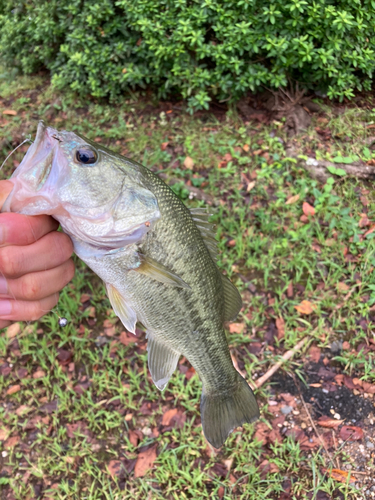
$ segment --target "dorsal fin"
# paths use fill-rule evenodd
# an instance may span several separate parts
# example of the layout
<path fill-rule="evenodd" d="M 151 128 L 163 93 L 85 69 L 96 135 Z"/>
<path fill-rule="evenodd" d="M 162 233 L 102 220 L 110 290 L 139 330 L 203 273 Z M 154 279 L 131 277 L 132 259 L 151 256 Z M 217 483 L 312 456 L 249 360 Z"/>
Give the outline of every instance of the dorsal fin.
<path fill-rule="evenodd" d="M 215 237 L 216 232 L 213 224 L 208 221 L 211 215 L 205 208 L 194 208 L 190 210 L 192 218 L 200 232 L 205 243 L 213 259 L 216 261 L 218 253 L 217 245 L 217 241 Z"/>
<path fill-rule="evenodd" d="M 240 294 L 236 287 L 234 286 L 228 278 L 220 273 L 221 275 L 224 292 L 225 309 L 224 310 L 224 321 L 230 321 L 234 320 L 237 316 L 242 306 L 242 299 Z"/>

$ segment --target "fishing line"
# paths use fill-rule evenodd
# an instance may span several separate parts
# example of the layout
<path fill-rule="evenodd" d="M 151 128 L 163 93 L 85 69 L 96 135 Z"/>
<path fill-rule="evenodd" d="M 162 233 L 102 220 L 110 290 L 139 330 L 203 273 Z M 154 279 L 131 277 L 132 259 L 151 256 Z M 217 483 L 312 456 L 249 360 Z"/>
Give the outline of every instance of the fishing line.
<path fill-rule="evenodd" d="M 29 138 L 27 138 L 15 148 L 10 152 L 3 162 L 0 168 L 1 171 L 3 167 L 6 162 L 14 152 L 24 144 L 27 142 L 30 142 L 31 144 L 35 141 L 33 141 Z"/>

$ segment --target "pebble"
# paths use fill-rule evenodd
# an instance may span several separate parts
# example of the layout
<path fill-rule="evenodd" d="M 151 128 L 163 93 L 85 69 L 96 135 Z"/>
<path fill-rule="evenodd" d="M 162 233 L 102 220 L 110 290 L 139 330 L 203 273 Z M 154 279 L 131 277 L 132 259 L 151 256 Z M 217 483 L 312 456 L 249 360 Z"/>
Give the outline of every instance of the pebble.
<path fill-rule="evenodd" d="M 333 417 L 335 419 L 340 420 L 341 418 L 340 414 L 336 413 L 335 413 Z"/>
<path fill-rule="evenodd" d="M 1 454 L 3 458 L 7 457 L 8 456 L 8 452 L 4 451 L 3 450 Z"/>
<path fill-rule="evenodd" d="M 330 392 L 326 389 L 322 389 L 322 392 L 326 394 L 327 394 Z"/>
<path fill-rule="evenodd" d="M 366 441 L 366 447 L 369 449 L 374 449 L 375 447 L 375 445 L 370 441 Z"/>
<path fill-rule="evenodd" d="M 284 405 L 282 406 L 281 407 L 281 413 L 285 415 L 286 415 L 292 412 L 293 410 L 293 408 L 289 406 Z"/>

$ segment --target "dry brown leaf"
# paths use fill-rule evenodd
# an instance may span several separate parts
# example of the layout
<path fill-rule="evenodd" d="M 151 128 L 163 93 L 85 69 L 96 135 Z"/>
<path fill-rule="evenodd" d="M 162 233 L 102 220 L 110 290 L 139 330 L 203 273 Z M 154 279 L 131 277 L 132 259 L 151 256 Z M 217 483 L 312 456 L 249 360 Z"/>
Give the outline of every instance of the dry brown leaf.
<path fill-rule="evenodd" d="M 229 325 L 229 329 L 230 333 L 235 333 L 239 334 L 243 333 L 244 329 L 244 323 L 233 323 Z"/>
<path fill-rule="evenodd" d="M 21 388 L 21 386 L 19 385 L 14 385 L 10 387 L 9 388 L 6 393 L 7 395 L 11 395 L 17 393 Z"/>
<path fill-rule="evenodd" d="M 302 209 L 305 216 L 311 216 L 315 215 L 315 208 L 310 205 L 309 203 L 305 202 L 303 202 Z"/>
<path fill-rule="evenodd" d="M 170 425 L 172 419 L 176 416 L 178 411 L 177 408 L 175 408 L 167 411 L 163 414 L 162 421 L 162 425 L 166 426 Z"/>
<path fill-rule="evenodd" d="M 342 282 L 339 282 L 337 285 L 337 287 L 340 292 L 344 292 L 348 291 L 350 287 L 346 283 Z"/>
<path fill-rule="evenodd" d="M 187 156 L 184 161 L 183 163 L 185 167 L 186 168 L 192 170 L 194 166 L 194 162 L 192 158 L 188 156 Z"/>
<path fill-rule="evenodd" d="M 300 195 L 298 194 L 296 195 L 295 195 L 289 198 L 288 199 L 285 204 L 285 205 L 289 205 L 294 203 L 298 201 L 300 197 Z"/>
<path fill-rule="evenodd" d="M 308 385 L 311 387 L 317 388 L 322 387 L 322 384 L 320 383 L 312 383 Z"/>
<path fill-rule="evenodd" d="M 20 436 L 15 436 L 8 438 L 6 442 L 5 440 L 4 447 L 6 449 L 12 448 L 17 445 L 20 440 Z"/>
<path fill-rule="evenodd" d="M 8 438 L 9 434 L 9 430 L 6 426 L 5 428 L 0 429 L 0 441 L 4 441 Z"/>
<path fill-rule="evenodd" d="M 245 152 L 248 152 L 249 150 L 249 145 L 248 144 L 244 144 L 242 148 Z"/>
<path fill-rule="evenodd" d="M 323 415 L 317 421 L 318 425 L 322 426 L 320 427 L 331 428 L 335 429 L 345 420 L 340 420 L 336 419 Z"/>
<path fill-rule="evenodd" d="M 133 418 L 133 414 L 131 413 L 127 414 L 126 414 L 124 418 L 126 422 L 127 420 L 127 422 L 129 421 Z"/>
<path fill-rule="evenodd" d="M 368 218 L 367 215 L 367 214 L 362 213 L 358 224 L 360 228 L 364 228 L 365 227 L 370 226 L 371 222 Z"/>
<path fill-rule="evenodd" d="M 324 472 L 328 473 L 330 477 L 331 477 L 337 481 L 345 483 L 347 482 L 349 474 L 349 472 L 338 469 L 334 469 L 330 470 L 324 469 Z M 351 483 L 356 481 L 355 477 L 353 477 L 353 473 L 350 473 L 350 477 L 349 482 Z"/>
<path fill-rule="evenodd" d="M 121 470 L 122 464 L 122 462 L 118 460 L 111 460 L 107 466 L 109 472 L 113 480 L 114 479 L 118 477 L 116 476 L 119 476 Z"/>
<path fill-rule="evenodd" d="M 7 109 L 3 111 L 3 113 L 4 115 L 15 116 L 17 115 L 17 111 L 9 109 Z"/>
<path fill-rule="evenodd" d="M 65 456 L 64 458 L 65 462 L 70 463 L 68 464 L 73 464 L 75 460 L 74 457 L 69 456 Z"/>
<path fill-rule="evenodd" d="M 169 143 L 170 142 L 163 142 L 161 145 L 161 150 L 164 151 L 165 151 Z"/>
<path fill-rule="evenodd" d="M 45 373 L 43 370 L 38 370 L 33 374 L 33 378 L 35 379 L 39 379 L 45 377 L 46 374 Z"/>
<path fill-rule="evenodd" d="M 123 331 L 122 331 L 119 338 L 120 342 L 124 345 L 128 345 L 137 341 L 137 337 L 133 334 L 129 332 Z"/>
<path fill-rule="evenodd" d="M 321 350 L 319 347 L 315 346 L 311 346 L 308 352 L 310 357 L 313 362 L 318 363 L 320 359 L 321 354 Z"/>
<path fill-rule="evenodd" d="M 156 446 L 155 446 L 143 452 L 139 453 L 135 466 L 134 473 L 135 478 L 142 477 L 152 468 L 153 464 L 157 457 Z"/>
<path fill-rule="evenodd" d="M 309 301 L 305 300 L 303 300 L 299 305 L 295 306 L 294 306 L 296 310 L 302 314 L 310 315 L 316 308 L 316 306 Z"/>
<path fill-rule="evenodd" d="M 371 226 L 369 230 L 365 232 L 363 236 L 365 237 L 370 234 L 374 232 L 375 230 L 375 225 Z"/>
<path fill-rule="evenodd" d="M 361 440 L 363 438 L 364 434 L 362 429 L 358 427 L 354 426 L 343 426 L 340 431 L 340 438 L 344 440 L 353 441 Z"/>
<path fill-rule="evenodd" d="M 16 322 L 18 323 L 14 323 L 8 327 L 6 331 L 6 335 L 8 339 L 11 339 L 17 336 L 21 331 L 21 327 L 20 323 Z"/>
<path fill-rule="evenodd" d="M 248 183 L 247 186 L 246 191 L 249 192 L 253 189 L 256 183 L 255 181 L 252 181 Z"/>
<path fill-rule="evenodd" d="M 283 318 L 281 317 L 276 319 L 276 326 L 278 334 L 277 335 L 278 340 L 281 340 L 285 335 L 285 322 Z"/>

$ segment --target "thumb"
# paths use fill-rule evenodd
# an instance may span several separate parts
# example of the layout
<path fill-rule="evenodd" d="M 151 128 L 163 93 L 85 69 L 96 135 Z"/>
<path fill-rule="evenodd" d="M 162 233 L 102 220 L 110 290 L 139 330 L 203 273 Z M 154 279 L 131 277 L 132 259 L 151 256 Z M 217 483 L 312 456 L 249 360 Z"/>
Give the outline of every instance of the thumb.
<path fill-rule="evenodd" d="M 4 181 L 0 181 L 0 211 L 5 201 L 12 190 L 14 186 L 13 182 L 8 180 L 2 180 Z"/>

